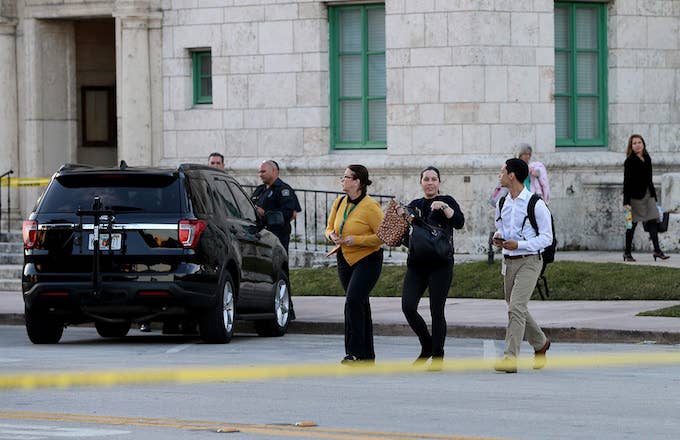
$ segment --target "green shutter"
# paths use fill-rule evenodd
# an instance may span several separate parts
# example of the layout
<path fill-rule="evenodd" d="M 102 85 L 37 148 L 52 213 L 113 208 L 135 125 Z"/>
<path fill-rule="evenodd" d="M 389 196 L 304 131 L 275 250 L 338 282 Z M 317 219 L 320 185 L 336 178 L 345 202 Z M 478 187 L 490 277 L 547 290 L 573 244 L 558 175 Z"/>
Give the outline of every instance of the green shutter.
<path fill-rule="evenodd" d="M 212 103 L 212 88 L 211 51 L 196 51 L 192 53 L 192 68 L 193 90 L 193 104 L 208 104 Z"/>
<path fill-rule="evenodd" d="M 567 2 L 557 2 L 555 6 L 554 21 L 555 39 L 555 119 L 557 146 L 605 146 L 607 142 L 607 73 L 606 12 L 605 5 L 599 3 Z"/>
<path fill-rule="evenodd" d="M 331 7 L 329 10 L 330 44 L 331 118 L 330 124 L 331 136 L 331 147 L 337 149 L 386 148 L 386 96 L 387 92 L 385 58 L 385 19 L 384 4 L 378 5 L 358 5 Z"/>

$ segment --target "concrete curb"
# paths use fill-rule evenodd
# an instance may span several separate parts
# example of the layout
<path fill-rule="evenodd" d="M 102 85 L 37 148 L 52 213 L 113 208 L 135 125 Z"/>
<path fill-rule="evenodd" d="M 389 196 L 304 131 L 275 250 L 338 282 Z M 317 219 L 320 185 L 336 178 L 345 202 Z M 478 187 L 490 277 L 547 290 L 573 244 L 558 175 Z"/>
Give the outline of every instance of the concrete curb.
<path fill-rule="evenodd" d="M 680 332 L 603 329 L 581 328 L 544 328 L 545 333 L 552 341 L 561 342 L 614 343 L 636 343 L 667 344 L 671 345 L 680 344 Z M 505 338 L 505 327 L 487 326 L 471 326 L 449 325 L 447 329 L 447 336 L 454 338 L 467 338 L 501 340 Z M 344 334 L 344 324 L 337 322 L 322 322 L 292 321 L 289 327 L 289 333 L 306 334 Z M 390 324 L 374 323 L 373 329 L 374 335 L 385 336 L 414 336 L 413 332 L 407 324 Z M 24 315 L 13 313 L 0 314 L 0 325 L 24 325 Z M 239 327 L 238 332 L 251 330 L 247 323 L 242 322 Z"/>
<path fill-rule="evenodd" d="M 561 342 L 634 343 L 680 344 L 680 332 L 649 331 L 604 329 L 572 328 L 544 328 L 545 333 L 551 340 Z M 506 328 L 490 326 L 470 326 L 448 325 L 447 330 L 447 336 L 455 338 L 469 338 L 503 340 L 505 336 Z M 289 332 L 304 334 L 344 334 L 344 323 L 293 321 L 289 327 Z M 407 324 L 386 324 L 374 323 L 373 328 L 374 335 L 387 336 L 414 336 L 413 332 Z"/>

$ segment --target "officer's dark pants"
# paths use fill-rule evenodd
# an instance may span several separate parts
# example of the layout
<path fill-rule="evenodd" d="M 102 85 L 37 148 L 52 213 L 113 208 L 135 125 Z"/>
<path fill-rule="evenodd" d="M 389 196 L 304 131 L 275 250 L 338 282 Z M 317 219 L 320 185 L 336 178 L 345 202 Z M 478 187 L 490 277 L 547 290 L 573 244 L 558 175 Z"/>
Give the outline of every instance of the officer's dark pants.
<path fill-rule="evenodd" d="M 340 250 L 337 255 L 337 267 L 341 284 L 346 293 L 346 299 L 344 311 L 345 317 L 345 350 L 347 355 L 355 356 L 360 359 L 375 359 L 375 355 L 373 341 L 372 322 L 369 298 L 369 294 L 379 278 L 382 266 L 383 252 L 379 250 L 363 258 L 351 266 L 347 263 Z"/>
<path fill-rule="evenodd" d="M 421 352 L 422 356 L 444 357 L 444 346 L 447 328 L 444 310 L 445 303 L 453 276 L 453 260 L 448 264 L 443 266 L 429 267 L 407 267 L 403 285 L 402 302 L 402 310 L 409 324 L 418 337 L 421 345 Z M 432 322 L 432 336 L 428 330 L 427 324 L 417 310 L 419 302 L 425 291 L 429 287 L 430 310 Z"/>

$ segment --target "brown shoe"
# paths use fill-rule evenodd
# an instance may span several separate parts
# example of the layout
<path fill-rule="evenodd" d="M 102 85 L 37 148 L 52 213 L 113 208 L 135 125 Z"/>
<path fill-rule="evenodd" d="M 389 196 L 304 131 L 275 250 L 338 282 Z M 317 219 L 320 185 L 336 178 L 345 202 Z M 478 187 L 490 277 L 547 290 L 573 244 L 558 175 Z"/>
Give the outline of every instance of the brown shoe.
<path fill-rule="evenodd" d="M 499 372 L 512 373 L 517 373 L 517 358 L 509 356 L 504 356 L 503 358 L 494 363 L 494 367 L 495 371 Z"/>
<path fill-rule="evenodd" d="M 533 369 L 540 369 L 544 368 L 547 362 L 546 353 L 550 347 L 551 341 L 547 339 L 545 344 L 539 350 L 535 350 L 534 362 Z"/>

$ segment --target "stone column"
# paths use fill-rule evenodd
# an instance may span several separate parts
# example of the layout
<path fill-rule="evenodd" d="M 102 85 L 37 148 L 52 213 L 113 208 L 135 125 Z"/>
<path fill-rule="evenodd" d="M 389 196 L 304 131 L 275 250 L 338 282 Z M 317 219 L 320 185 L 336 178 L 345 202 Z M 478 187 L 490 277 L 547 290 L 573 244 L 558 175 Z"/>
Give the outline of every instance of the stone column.
<path fill-rule="evenodd" d="M 0 158 L 2 158 L 2 166 L 0 166 L 0 174 L 12 168 L 15 172 L 15 177 L 19 175 L 18 162 L 18 116 L 16 46 L 16 21 L 0 16 L 0 64 Z"/>
<path fill-rule="evenodd" d="M 150 13 L 148 3 L 141 1 L 133 2 L 117 2 L 114 14 L 116 21 L 116 70 L 118 138 L 118 160 L 124 160 L 131 166 L 151 165 L 153 160 L 152 129 L 152 87 L 150 61 L 150 35 L 151 21 L 156 19 L 155 14 Z"/>

